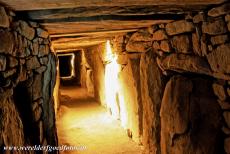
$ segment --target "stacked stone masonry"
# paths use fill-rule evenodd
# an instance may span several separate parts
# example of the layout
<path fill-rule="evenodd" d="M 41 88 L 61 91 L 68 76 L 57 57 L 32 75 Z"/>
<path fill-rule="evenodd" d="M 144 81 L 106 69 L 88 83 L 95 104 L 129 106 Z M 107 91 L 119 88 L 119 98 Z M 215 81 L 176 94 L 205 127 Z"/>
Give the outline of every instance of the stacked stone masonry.
<path fill-rule="evenodd" d="M 0 115 L 1 119 L 0 141 L 1 147 L 6 146 L 41 145 L 57 145 L 56 129 L 55 124 L 53 101 L 53 91 L 56 75 L 56 59 L 53 52 L 51 52 L 50 45 L 51 42 L 48 33 L 36 23 L 19 20 L 14 20 L 14 13 L 0 6 L 0 84 L 0 99 L 1 111 Z M 27 151 L 16 151 L 19 153 L 28 153 Z M 29 153 L 34 153 L 36 151 L 30 151 Z"/>
<path fill-rule="evenodd" d="M 182 20 L 175 20 L 166 24 L 160 24 L 145 28 L 138 31 L 116 36 L 111 40 L 114 52 L 117 54 L 117 62 L 122 68 L 119 74 L 119 79 L 125 90 L 120 92 L 125 96 L 127 104 L 127 112 L 132 111 L 128 115 L 128 122 L 127 131 L 132 134 L 134 140 L 144 145 L 146 154 L 157 154 L 200 153 L 210 154 L 223 153 L 230 154 L 230 34 L 230 15 L 229 8 L 230 4 L 228 2 L 202 12 L 192 13 L 187 17 Z M 103 89 L 98 88 L 96 93 L 102 93 Z M 103 56 L 99 55 L 101 62 L 103 64 Z"/>

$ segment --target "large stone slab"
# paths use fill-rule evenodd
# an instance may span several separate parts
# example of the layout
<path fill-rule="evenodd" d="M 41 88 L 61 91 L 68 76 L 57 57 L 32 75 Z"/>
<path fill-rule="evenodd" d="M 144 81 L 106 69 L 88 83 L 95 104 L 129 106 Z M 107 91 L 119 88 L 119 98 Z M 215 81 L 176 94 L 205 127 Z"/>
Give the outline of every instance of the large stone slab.
<path fill-rule="evenodd" d="M 192 32 L 194 29 L 195 28 L 192 22 L 189 22 L 185 20 L 179 20 L 181 21 L 177 21 L 170 23 L 169 22 L 166 26 L 166 31 L 168 35 L 174 35 L 188 32 Z"/>
<path fill-rule="evenodd" d="M 225 23 L 223 19 L 219 18 L 217 19 L 216 19 L 212 21 L 207 22 L 203 22 L 202 27 L 202 32 L 210 35 L 217 35 L 222 34 L 227 32 L 227 28 Z"/>
<path fill-rule="evenodd" d="M 210 64 L 211 68 L 214 72 L 229 73 L 230 73 L 230 44 L 228 43 L 229 44 L 224 44 L 219 46 L 213 51 L 209 54 L 207 56 L 208 63 Z"/>
<path fill-rule="evenodd" d="M 222 5 L 211 9 L 211 10 L 208 11 L 208 15 L 212 17 L 216 17 L 230 13 L 230 3 L 226 3 Z"/>
<path fill-rule="evenodd" d="M 211 84 L 212 82 L 205 79 L 200 79 L 200 78 L 191 80 L 187 78 L 180 76 L 173 76 L 167 84 L 165 90 L 163 98 L 160 112 L 161 120 L 161 154 L 181 154 L 190 153 L 203 154 L 201 153 L 214 154 L 218 153 L 224 148 L 217 145 L 221 140 L 221 134 L 220 132 L 222 124 L 220 120 L 221 118 L 221 110 L 212 93 L 210 93 Z"/>
<path fill-rule="evenodd" d="M 141 89 L 141 93 L 143 108 L 144 109 L 143 116 L 143 137 L 142 141 L 145 148 L 146 153 L 157 154 L 160 152 L 160 142 L 159 144 L 160 136 L 160 120 L 159 111 L 160 113 L 161 100 L 163 96 L 164 86 L 164 78 L 160 70 L 157 65 L 156 60 L 156 56 L 153 51 L 152 53 L 151 51 L 144 54 L 142 54 L 140 62 L 140 73 Z"/>
<path fill-rule="evenodd" d="M 201 74 L 211 75 L 211 71 L 209 66 L 205 59 L 200 57 L 196 56 L 182 54 L 178 54 L 172 53 L 174 54 L 171 54 L 162 60 L 160 62 L 160 67 L 164 70 L 171 70 L 179 72 L 189 72 Z"/>
<path fill-rule="evenodd" d="M 152 44 L 151 42 L 137 42 L 129 41 L 126 46 L 126 50 L 129 52 L 145 52 L 149 49 L 151 48 Z"/>

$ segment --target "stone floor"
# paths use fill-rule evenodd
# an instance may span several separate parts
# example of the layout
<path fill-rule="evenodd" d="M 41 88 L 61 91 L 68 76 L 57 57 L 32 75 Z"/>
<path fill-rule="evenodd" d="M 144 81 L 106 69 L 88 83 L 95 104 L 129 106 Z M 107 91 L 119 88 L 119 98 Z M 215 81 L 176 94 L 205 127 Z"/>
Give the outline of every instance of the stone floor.
<path fill-rule="evenodd" d="M 77 87 L 61 87 L 61 94 L 62 94 L 60 110 L 58 112 L 57 125 L 59 141 L 59 145 L 84 146 L 85 148 L 73 151 L 69 151 L 61 152 L 61 154 L 142 154 L 141 146 L 139 146 L 134 142 L 126 135 L 126 131 L 120 126 L 120 122 L 112 119 L 108 112 L 96 102 L 95 102 L 93 98 L 89 97 L 84 89 Z"/>

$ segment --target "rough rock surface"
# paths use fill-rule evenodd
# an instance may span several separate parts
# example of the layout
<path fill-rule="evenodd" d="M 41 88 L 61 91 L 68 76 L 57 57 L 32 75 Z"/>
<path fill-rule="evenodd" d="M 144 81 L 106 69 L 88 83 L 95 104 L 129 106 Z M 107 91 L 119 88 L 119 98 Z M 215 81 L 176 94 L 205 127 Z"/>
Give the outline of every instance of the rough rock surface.
<path fill-rule="evenodd" d="M 146 52 L 149 48 L 150 50 L 151 44 L 151 42 L 135 42 L 129 41 L 127 45 L 126 46 L 126 50 L 129 52 Z"/>
<path fill-rule="evenodd" d="M 213 51 L 209 54 L 207 55 L 207 59 L 211 67 L 211 68 L 214 72 L 229 73 L 230 73 L 230 43 L 226 44 L 224 44 L 219 46 Z"/>
<path fill-rule="evenodd" d="M 0 27 L 2 27 L 6 28 L 10 26 L 10 22 L 9 21 L 8 15 L 7 15 L 5 10 L 3 6 L 2 8 L 0 5 Z"/>
<path fill-rule="evenodd" d="M 202 27 L 202 32 L 210 35 L 215 35 L 222 34 L 227 32 L 227 27 L 226 29 L 225 23 L 222 19 L 218 19 L 213 21 L 207 22 L 203 22 Z"/>
<path fill-rule="evenodd" d="M 148 53 L 142 55 L 141 57 L 140 66 L 140 71 L 141 89 L 142 97 L 143 109 L 145 109 L 145 112 L 143 112 L 143 144 L 147 153 L 155 154 L 159 154 L 160 152 L 160 146 L 159 142 L 160 138 L 160 118 L 159 114 L 160 110 L 160 106 L 163 93 L 164 85 L 163 77 L 160 70 L 159 69 L 155 60 L 156 56 L 153 52 L 146 52 Z"/>
<path fill-rule="evenodd" d="M 208 64 L 204 59 L 200 57 L 187 55 L 183 54 L 178 54 L 172 53 L 174 54 L 171 54 L 162 60 L 160 62 L 160 67 L 164 70 L 172 70 L 180 72 L 190 72 L 209 75 L 211 74 L 211 71 Z"/>
<path fill-rule="evenodd" d="M 191 43 L 189 37 L 190 36 L 184 35 L 177 35 L 179 36 L 174 36 L 171 41 L 172 46 L 175 50 L 175 51 L 179 53 L 183 53 L 188 54 L 186 53 L 191 53 Z"/>
<path fill-rule="evenodd" d="M 203 79 L 196 79 L 192 80 L 179 76 L 173 76 L 167 84 L 165 90 L 163 98 L 160 112 L 161 120 L 161 153 L 164 154 L 171 153 L 169 154 L 188 153 L 195 153 L 200 154 L 205 153 L 214 154 L 220 152 L 220 147 L 218 147 L 220 133 L 219 135 L 219 130 L 221 126 L 220 118 L 221 119 L 220 109 L 216 101 L 214 101 L 213 96 L 209 91 L 209 83 Z"/>
<path fill-rule="evenodd" d="M 177 21 L 170 23 L 169 22 L 166 26 L 166 31 L 168 35 L 174 35 L 188 32 L 192 32 L 194 30 L 194 26 L 192 22 L 190 22 L 183 20 L 179 20 L 181 21 Z"/>

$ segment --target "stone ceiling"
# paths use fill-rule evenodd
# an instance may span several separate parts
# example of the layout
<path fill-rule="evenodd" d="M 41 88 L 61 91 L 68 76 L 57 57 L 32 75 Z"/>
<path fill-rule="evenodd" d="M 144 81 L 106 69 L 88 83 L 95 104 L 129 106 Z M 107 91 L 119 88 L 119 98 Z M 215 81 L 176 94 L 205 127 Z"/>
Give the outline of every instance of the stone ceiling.
<path fill-rule="evenodd" d="M 46 28 L 51 35 L 55 50 L 74 50 L 86 46 L 91 46 L 100 43 L 113 36 L 123 32 L 136 31 L 138 28 L 147 27 L 154 24 L 171 22 L 173 20 L 182 18 L 189 12 L 197 12 L 209 8 L 211 5 L 218 4 L 225 2 L 227 0 L 108 0 L 35 0 L 0 0 L 0 3 L 14 10 L 19 18 L 27 19 L 38 22 L 45 28 Z"/>

